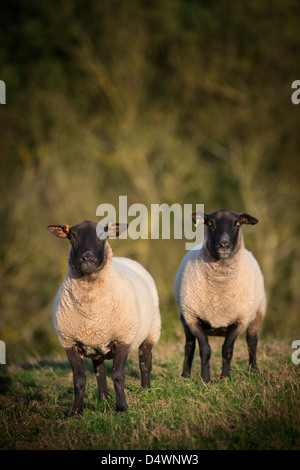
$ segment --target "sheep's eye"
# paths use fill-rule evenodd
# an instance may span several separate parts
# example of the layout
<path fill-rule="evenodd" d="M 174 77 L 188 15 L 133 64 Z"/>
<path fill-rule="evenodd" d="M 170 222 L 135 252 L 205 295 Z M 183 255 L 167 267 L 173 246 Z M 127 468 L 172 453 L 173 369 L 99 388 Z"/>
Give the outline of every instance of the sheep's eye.
<path fill-rule="evenodd" d="M 211 220 L 207 221 L 207 226 L 211 227 L 213 224 Z"/>

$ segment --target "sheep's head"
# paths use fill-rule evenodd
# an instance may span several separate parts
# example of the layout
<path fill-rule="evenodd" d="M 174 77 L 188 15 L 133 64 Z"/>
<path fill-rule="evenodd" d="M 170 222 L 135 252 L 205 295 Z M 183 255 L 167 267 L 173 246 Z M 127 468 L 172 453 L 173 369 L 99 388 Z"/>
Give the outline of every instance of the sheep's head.
<path fill-rule="evenodd" d="M 240 230 L 242 224 L 249 224 L 253 225 L 257 223 L 257 219 L 247 214 L 240 214 L 227 210 L 221 210 L 208 214 L 198 212 L 192 214 L 193 224 L 204 223 L 208 226 L 205 235 L 205 245 L 214 259 L 227 259 L 239 248 Z"/>
<path fill-rule="evenodd" d="M 71 246 L 69 258 L 69 262 L 76 273 L 80 276 L 91 274 L 96 270 L 101 268 L 105 263 L 105 251 L 104 247 L 107 238 L 111 237 L 115 237 L 127 229 L 127 224 L 108 224 L 107 226 L 103 227 L 95 222 L 89 221 L 85 221 L 72 226 L 66 225 L 51 225 L 46 228 L 57 238 L 69 239 Z"/>

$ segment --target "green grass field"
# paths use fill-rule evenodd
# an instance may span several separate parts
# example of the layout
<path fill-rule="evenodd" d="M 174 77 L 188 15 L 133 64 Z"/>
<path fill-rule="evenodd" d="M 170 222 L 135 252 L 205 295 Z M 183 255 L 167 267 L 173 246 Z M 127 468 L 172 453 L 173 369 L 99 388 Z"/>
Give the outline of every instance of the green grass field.
<path fill-rule="evenodd" d="M 258 355 L 260 370 L 258 374 L 249 373 L 247 365 L 248 357 L 244 336 L 237 340 L 233 356 L 231 380 L 218 381 L 221 365 L 221 338 L 211 339 L 212 351 L 212 383 L 204 384 L 200 377 L 200 364 L 197 348 L 191 379 L 180 378 L 183 358 L 183 342 L 181 337 L 168 342 L 161 341 L 154 352 L 151 390 L 141 390 L 137 355 L 131 355 L 127 363 L 126 392 L 129 408 L 127 412 L 118 414 L 114 411 L 115 401 L 111 377 L 111 362 L 107 362 L 108 382 L 111 393 L 107 401 L 99 401 L 91 361 L 86 360 L 87 380 L 84 413 L 83 417 L 69 417 L 73 399 L 73 383 L 70 367 L 63 356 L 46 359 L 32 359 L 23 364 L 1 365 L 0 398 L 0 449 L 45 449 L 162 450 L 241 449 L 300 449 L 300 427 L 299 378 L 300 366 L 294 365 L 291 360 L 292 349 L 288 341 L 260 341 Z"/>

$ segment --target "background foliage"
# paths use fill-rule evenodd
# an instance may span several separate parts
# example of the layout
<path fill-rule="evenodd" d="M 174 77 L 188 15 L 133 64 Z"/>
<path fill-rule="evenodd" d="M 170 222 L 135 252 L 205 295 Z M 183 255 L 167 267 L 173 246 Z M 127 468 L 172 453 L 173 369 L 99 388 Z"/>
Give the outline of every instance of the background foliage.
<path fill-rule="evenodd" d="M 264 273 L 269 303 L 263 334 L 299 338 L 300 228 L 298 212 L 300 201 L 299 188 L 300 108 L 291 103 L 291 82 L 300 78 L 299 63 L 300 38 L 299 33 L 300 4 L 296 1 L 260 1 L 132 0 L 128 2 L 119 0 L 46 2 L 14 0 L 1 6 L 0 27 L 0 78 L 6 82 L 7 104 L 0 107 L 1 180 L 1 287 L 0 338 L 6 342 L 8 357 L 34 351 L 46 353 L 58 347 L 51 324 L 51 312 L 54 295 L 66 272 L 67 244 L 50 237 L 45 228 L 52 223 L 73 224 L 86 219 L 96 220 L 96 207 L 105 202 L 118 206 L 118 195 L 128 195 L 128 205 L 138 202 L 149 206 L 153 203 L 204 203 L 207 213 L 221 208 L 250 213 L 260 220 L 257 226 L 244 228 L 245 243 L 256 255 Z M 172 289 L 175 273 L 185 251 L 184 240 L 128 240 L 110 241 L 115 254 L 130 256 L 143 263 L 156 280 L 159 291 L 165 338 L 178 320 Z"/>

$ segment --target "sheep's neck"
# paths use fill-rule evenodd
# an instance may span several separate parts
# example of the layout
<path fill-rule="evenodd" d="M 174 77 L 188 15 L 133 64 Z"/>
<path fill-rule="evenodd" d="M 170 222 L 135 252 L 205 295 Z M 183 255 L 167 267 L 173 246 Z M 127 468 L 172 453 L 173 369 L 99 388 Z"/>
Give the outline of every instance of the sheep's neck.
<path fill-rule="evenodd" d="M 67 277 L 65 286 L 68 291 L 72 303 L 78 312 L 86 316 L 98 315 L 100 310 L 103 311 L 107 303 L 108 310 L 111 303 L 111 299 L 114 294 L 112 290 L 115 283 L 114 281 L 115 273 L 112 263 L 108 263 L 100 272 L 84 276 L 80 278 L 69 276 Z"/>
<path fill-rule="evenodd" d="M 204 246 L 204 255 L 203 257 L 204 261 L 204 269 L 209 273 L 215 277 L 216 281 L 220 282 L 224 282 L 229 281 L 238 276 L 243 262 L 243 257 L 244 243 L 242 231 L 240 230 L 237 244 L 233 252 L 228 259 L 215 259 L 210 253 L 207 247 L 207 239 L 205 239 Z"/>
<path fill-rule="evenodd" d="M 230 282 L 235 279 L 240 275 L 240 271 L 242 267 L 243 259 L 242 253 L 239 249 L 239 251 L 230 256 L 229 258 L 216 260 L 206 251 L 203 261 L 203 269 L 208 273 L 208 279 L 212 279 L 218 283 L 223 283 Z"/>

